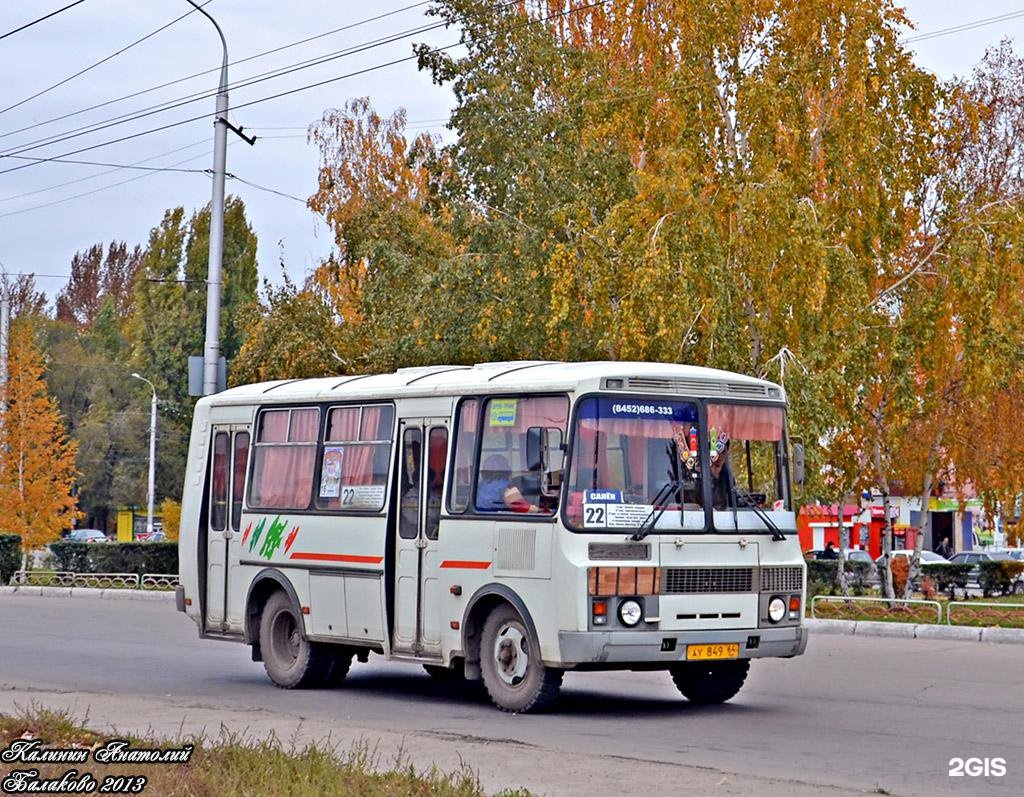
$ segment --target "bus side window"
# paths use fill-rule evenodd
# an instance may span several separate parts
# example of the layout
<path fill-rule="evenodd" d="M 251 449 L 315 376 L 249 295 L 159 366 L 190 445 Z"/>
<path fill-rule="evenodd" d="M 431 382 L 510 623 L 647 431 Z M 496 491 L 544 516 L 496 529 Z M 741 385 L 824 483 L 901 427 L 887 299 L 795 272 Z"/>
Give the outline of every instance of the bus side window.
<path fill-rule="evenodd" d="M 313 486 L 319 423 L 319 409 L 314 408 L 264 410 L 259 417 L 253 455 L 253 467 L 250 476 L 248 506 L 257 509 L 305 509 L 309 507 Z"/>
<path fill-rule="evenodd" d="M 549 395 L 545 396 L 503 397 L 488 398 L 481 414 L 484 422 L 480 449 L 480 458 L 474 508 L 479 512 L 505 512 L 555 514 L 557 496 L 543 494 L 542 457 L 538 454 L 540 438 L 545 435 L 550 440 L 559 435 L 564 439 L 568 415 L 568 400 L 565 396 Z"/>
<path fill-rule="evenodd" d="M 472 482 L 472 464 L 475 448 L 479 415 L 479 402 L 476 398 L 464 400 L 460 405 L 456 426 L 456 433 L 454 449 L 452 487 L 449 499 L 449 511 L 454 514 L 464 513 L 468 507 Z"/>
<path fill-rule="evenodd" d="M 232 529 L 236 532 L 240 530 L 240 522 L 250 436 L 248 432 L 237 432 L 234 439 L 231 514 L 231 521 Z"/>
<path fill-rule="evenodd" d="M 229 447 L 229 434 L 225 432 L 217 432 L 214 439 L 213 454 L 210 514 L 210 524 L 212 529 L 216 531 L 225 531 L 227 523 L 229 465 L 228 461 Z"/>

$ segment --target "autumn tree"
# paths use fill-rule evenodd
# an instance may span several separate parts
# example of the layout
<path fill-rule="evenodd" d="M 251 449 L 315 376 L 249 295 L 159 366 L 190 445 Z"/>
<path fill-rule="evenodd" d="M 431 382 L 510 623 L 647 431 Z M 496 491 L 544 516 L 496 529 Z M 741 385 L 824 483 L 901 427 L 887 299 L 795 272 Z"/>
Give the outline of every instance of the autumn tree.
<path fill-rule="evenodd" d="M 342 334 L 330 306 L 313 284 L 299 289 L 284 275 L 282 287 L 265 286 L 265 302 L 251 309 L 241 320 L 241 329 L 245 335 L 245 341 L 233 365 L 230 376 L 233 385 L 278 379 L 323 376 L 347 370 L 338 351 L 341 346 Z"/>
<path fill-rule="evenodd" d="M 75 462 L 77 443 L 68 438 L 58 409 L 43 379 L 43 358 L 33 340 L 31 327 L 23 322 L 12 326 L 9 356 L 9 378 L 6 397 L 7 408 L 0 431 L 0 518 L 5 530 L 21 535 L 26 550 L 32 550 L 59 538 L 60 532 L 70 527 L 77 514 L 73 490 L 76 475 Z"/>
<path fill-rule="evenodd" d="M 142 258 L 142 249 L 137 244 L 131 251 L 125 242 L 111 242 L 104 255 L 103 244 L 96 244 L 83 252 L 77 253 L 72 257 L 70 278 L 66 286 L 58 293 L 55 303 L 56 319 L 63 321 L 68 321 L 83 329 L 91 326 L 99 312 L 105 299 L 109 298 L 117 314 L 124 319 L 131 313 L 134 296 L 134 283 Z"/>

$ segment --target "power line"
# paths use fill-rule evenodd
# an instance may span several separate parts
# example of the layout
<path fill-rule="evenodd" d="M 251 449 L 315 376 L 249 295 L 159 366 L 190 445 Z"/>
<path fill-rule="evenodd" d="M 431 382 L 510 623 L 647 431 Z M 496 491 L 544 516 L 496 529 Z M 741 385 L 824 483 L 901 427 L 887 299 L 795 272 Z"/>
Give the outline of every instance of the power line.
<path fill-rule="evenodd" d="M 219 71 L 220 67 L 218 66 L 110 100 L 35 123 L 19 129 L 0 134 L 0 139 L 33 129 L 114 104 Z M 303 44 L 395 15 L 428 4 L 431 0 L 422 1 L 371 17 L 310 37 L 240 59 L 229 63 L 229 67 L 238 65 L 289 49 Z"/>
<path fill-rule="evenodd" d="M 19 154 L 148 117 L 216 96 L 220 90 L 205 90 L 166 101 L 104 120 L 24 143 L 7 150 L 0 155 Z M 229 91 L 247 88 L 253 85 L 321 65 L 443 27 L 448 26 L 443 21 L 408 29 L 395 34 L 362 43 L 325 55 L 281 67 L 230 83 L 228 87 Z M 520 0 L 508 0 L 495 4 L 494 8 L 518 4 Z"/>
<path fill-rule="evenodd" d="M 257 104 L 294 93 L 370 72 L 420 57 L 415 54 L 410 56 L 374 66 L 287 91 L 234 106 L 235 109 Z M 5 214 L 0 214 L 0 219 L 66 202 L 116 187 L 152 175 L 151 171 L 123 181 L 41 205 L 23 209 Z M 174 123 L 152 130 L 146 131 L 77 150 L 58 157 L 59 158 L 137 137 L 204 118 L 205 114 L 202 116 Z M 606 4 L 612 0 L 599 0 L 591 4 L 526 22 L 519 27 L 536 24 Z M 300 202 L 305 205 L 305 201 L 295 196 L 256 184 L 231 174 L 232 178 L 258 189 L 276 194 Z M 441 52 L 460 46 L 464 42 L 455 43 L 431 50 L 432 53 Z M 0 174 L 26 167 L 34 164 L 30 163 L 0 172 Z M 38 160 L 44 162 L 57 160 L 57 157 Z M 190 158 L 173 165 L 179 165 L 197 158 Z M 511 29 L 495 33 L 495 36 L 502 32 L 507 32 Z"/>
<path fill-rule="evenodd" d="M 1024 10 L 981 19 L 959 25 L 903 38 L 903 43 L 914 43 L 970 30 L 999 22 L 1015 19 L 1024 16 Z"/>
<path fill-rule="evenodd" d="M 40 23 L 76 6 L 86 1 L 84 0 L 75 0 L 75 1 L 42 17 L 25 24 L 4 34 L 0 35 L 0 40 L 4 39 L 21 31 Z"/>
<path fill-rule="evenodd" d="M 126 51 L 168 28 L 198 10 L 194 8 L 175 19 L 100 60 L 62 80 L 20 101 L 0 110 L 0 115 L 23 105 L 65 84 L 122 54 Z M 207 5 L 214 0 L 206 0 L 200 7 Z"/>
<path fill-rule="evenodd" d="M 170 167 L 145 171 L 141 174 L 98 188 L 45 203 L 1 214 L 0 219 L 11 217 L 33 211 L 50 207 L 105 191 L 153 175 L 155 171 L 168 172 L 186 172 L 200 174 L 208 174 L 209 170 L 198 169 L 186 170 L 170 168 L 212 155 L 212 150 L 177 162 Z"/>
<path fill-rule="evenodd" d="M 312 89 L 317 88 L 346 79 L 359 76 L 420 58 L 419 54 L 414 54 L 333 77 L 231 106 L 228 110 L 234 111 Z M 208 118 L 210 114 L 204 113 L 199 115 L 107 141 L 63 153 L 55 158 L 63 158 L 130 140 Z M 536 24 L 607 4 L 610 0 L 596 0 L 596 2 L 525 22 L 522 26 Z M 464 45 L 463 40 L 429 50 L 428 55 L 442 52 Z M 28 163 L 0 171 L 0 175 L 23 169 L 38 164 Z M 505 6 L 518 4 L 519 0 L 511 0 L 505 3 L 495 4 Z M 40 162 L 48 162 L 54 158 L 40 158 Z M 35 146 L 16 151 L 19 154 Z M 0 157 L 11 157 L 8 153 Z M 499 32 L 507 32 L 515 28 Z"/>
<path fill-rule="evenodd" d="M 139 169 L 139 165 L 203 144 L 208 144 L 208 138 L 204 138 L 194 142 L 135 162 L 131 164 L 120 164 L 92 161 L 65 159 L 54 160 L 53 162 L 69 164 L 108 167 L 112 167 L 105 171 L 35 190 L 0 198 L 0 203 L 22 198 L 54 190 L 98 178 L 122 169 Z M 29 160 L 37 160 L 24 156 L 14 156 Z"/>
<path fill-rule="evenodd" d="M 299 202 L 305 206 L 306 200 L 284 192 L 257 184 L 239 177 L 233 173 L 228 173 L 224 176 L 233 179 L 257 189 Z"/>

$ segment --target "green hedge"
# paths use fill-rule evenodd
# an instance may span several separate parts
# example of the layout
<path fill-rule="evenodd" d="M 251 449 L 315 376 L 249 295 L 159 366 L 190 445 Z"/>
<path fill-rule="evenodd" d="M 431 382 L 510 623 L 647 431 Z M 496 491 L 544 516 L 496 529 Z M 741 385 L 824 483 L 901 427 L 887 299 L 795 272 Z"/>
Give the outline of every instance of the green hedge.
<path fill-rule="evenodd" d="M 840 592 L 838 580 L 839 570 L 839 560 L 823 560 L 813 559 L 806 562 L 808 569 L 808 592 L 809 596 L 820 594 L 836 594 Z M 852 595 L 863 595 L 871 588 L 871 578 L 875 569 L 873 563 L 846 560 L 846 570 L 848 586 Z"/>
<path fill-rule="evenodd" d="M 979 584 L 985 596 L 995 593 L 1003 595 L 1009 594 L 1013 588 L 1015 583 L 1024 572 L 1024 562 L 1009 560 L 999 560 L 997 561 L 984 561 L 979 563 Z"/>
<path fill-rule="evenodd" d="M 951 598 L 955 599 L 955 589 L 965 590 L 973 567 L 970 563 L 945 563 L 931 564 L 921 568 L 922 575 L 929 577 L 933 580 L 938 591 L 942 593 L 949 593 Z"/>
<path fill-rule="evenodd" d="M 50 548 L 54 556 L 56 570 L 86 573 L 135 573 L 140 575 L 145 573 L 174 574 L 178 573 L 178 548 L 176 542 L 117 543 L 113 544 L 70 542 L 51 543 Z"/>
<path fill-rule="evenodd" d="M 0 584 L 8 583 L 13 573 L 20 568 L 22 555 L 22 538 L 15 534 L 0 534 Z"/>

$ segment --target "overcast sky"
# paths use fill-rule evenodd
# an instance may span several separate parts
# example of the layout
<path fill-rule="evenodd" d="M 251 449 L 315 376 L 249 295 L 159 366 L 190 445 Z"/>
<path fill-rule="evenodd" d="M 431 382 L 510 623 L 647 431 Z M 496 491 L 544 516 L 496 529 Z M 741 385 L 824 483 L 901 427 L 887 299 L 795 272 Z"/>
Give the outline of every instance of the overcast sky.
<path fill-rule="evenodd" d="M 210 201 L 210 178 L 202 173 L 113 169 L 127 164 L 201 171 L 212 165 L 212 126 L 209 117 L 74 154 L 67 153 L 211 113 L 222 51 L 213 25 L 196 12 L 67 83 L 46 90 L 168 24 L 192 8 L 183 0 L 86 0 L 56 16 L 0 39 L 0 156 L 0 208 L 0 262 L 9 273 L 32 272 L 51 299 L 66 281 L 72 254 L 100 241 L 120 240 L 144 244 L 166 208 L 182 205 L 190 212 Z M 367 95 L 382 114 L 405 107 L 413 130 L 431 128 L 441 133 L 452 99 L 447 89 L 436 87 L 410 60 L 350 77 L 342 76 L 410 56 L 413 41 L 445 46 L 459 38 L 456 31 L 440 29 L 420 33 L 231 91 L 232 122 L 261 137 L 253 148 L 229 134 L 228 173 L 291 198 L 230 179 L 226 190 L 243 198 L 259 241 L 260 274 L 277 283 L 282 259 L 290 276 L 300 281 L 331 249 L 330 234 L 301 201 L 315 191 L 317 150 L 306 143 L 305 129 L 328 108 L 342 106 L 349 98 Z M 438 22 L 413 0 L 212 0 L 204 7 L 217 21 L 226 35 L 231 62 L 252 58 L 229 69 L 232 84 Z M 907 0 L 906 7 L 917 28 L 908 38 L 1017 12 L 1012 18 L 911 43 L 921 65 L 944 78 L 968 72 L 989 46 L 1024 33 L 1024 4 L 1005 0 Z M 69 0 L 7 0 L 0 4 L 0 36 L 73 2 Z M 163 103 L 199 96 L 196 101 L 125 124 L 41 146 L 40 142 Z M 210 73 L 82 113 L 76 112 L 205 71 Z M 31 162 L 23 159 L 63 157 L 106 163 L 110 166 Z M 407 10 L 327 35 L 321 35 L 403 7 Z M 260 58 L 251 57 L 316 36 L 322 37 Z M 238 106 L 291 90 L 290 95 L 242 107 Z M 330 80 L 327 84 L 298 92 L 301 87 Z"/>

